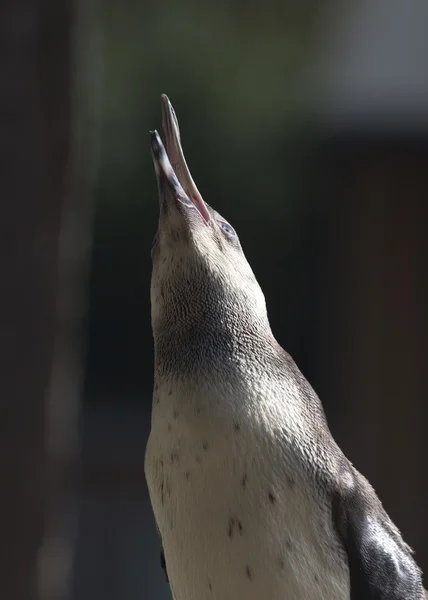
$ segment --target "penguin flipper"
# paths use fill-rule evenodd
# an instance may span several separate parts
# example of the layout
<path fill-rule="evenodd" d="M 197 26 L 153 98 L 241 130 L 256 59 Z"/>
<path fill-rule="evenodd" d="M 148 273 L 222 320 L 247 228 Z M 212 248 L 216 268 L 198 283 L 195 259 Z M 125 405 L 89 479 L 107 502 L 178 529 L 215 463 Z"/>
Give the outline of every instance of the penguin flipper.
<path fill-rule="evenodd" d="M 163 547 L 161 547 L 160 556 L 160 563 L 166 579 L 166 582 L 169 583 L 169 581 L 166 564 L 164 552 Z"/>
<path fill-rule="evenodd" d="M 421 573 L 412 556 L 410 548 L 404 543 L 399 532 L 388 517 L 374 491 L 365 479 L 358 473 L 350 470 L 345 479 L 346 483 L 333 496 L 333 520 L 340 539 L 347 553 L 350 575 L 350 600 L 421 600 L 427 597 L 422 585 Z M 349 475 L 354 479 L 351 485 Z"/>
<path fill-rule="evenodd" d="M 160 554 L 160 564 L 165 576 L 166 582 L 169 583 L 169 581 L 166 564 L 165 555 L 164 553 L 162 539 L 159 528 L 156 523 L 157 532 L 160 540 L 161 547 Z"/>

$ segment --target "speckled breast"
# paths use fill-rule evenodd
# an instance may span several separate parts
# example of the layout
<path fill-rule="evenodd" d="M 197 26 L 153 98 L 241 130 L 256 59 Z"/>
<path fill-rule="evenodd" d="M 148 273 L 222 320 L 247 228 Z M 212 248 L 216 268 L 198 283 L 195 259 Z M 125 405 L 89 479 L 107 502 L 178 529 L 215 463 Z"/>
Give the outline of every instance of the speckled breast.
<path fill-rule="evenodd" d="M 266 421 L 266 410 L 260 412 L 249 403 L 246 413 L 233 400 L 226 403 L 204 388 L 187 393 L 178 387 L 163 385 L 155 392 L 151 433 L 146 452 L 145 470 L 151 499 L 165 554 L 169 579 L 175 600 L 236 600 L 240 597 L 251 600 L 349 600 L 349 578 L 348 569 L 332 527 L 331 520 L 325 498 L 307 496 L 311 487 L 293 463 L 292 452 L 277 443 Z"/>

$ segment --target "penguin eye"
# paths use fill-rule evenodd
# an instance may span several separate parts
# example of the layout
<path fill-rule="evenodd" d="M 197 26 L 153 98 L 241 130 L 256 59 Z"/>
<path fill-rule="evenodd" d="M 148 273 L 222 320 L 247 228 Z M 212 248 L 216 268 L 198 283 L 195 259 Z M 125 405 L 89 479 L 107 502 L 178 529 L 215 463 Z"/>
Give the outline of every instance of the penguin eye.
<path fill-rule="evenodd" d="M 219 226 L 220 226 L 225 233 L 231 237 L 235 237 L 236 236 L 236 232 L 235 231 L 231 225 L 223 221 L 218 221 Z"/>

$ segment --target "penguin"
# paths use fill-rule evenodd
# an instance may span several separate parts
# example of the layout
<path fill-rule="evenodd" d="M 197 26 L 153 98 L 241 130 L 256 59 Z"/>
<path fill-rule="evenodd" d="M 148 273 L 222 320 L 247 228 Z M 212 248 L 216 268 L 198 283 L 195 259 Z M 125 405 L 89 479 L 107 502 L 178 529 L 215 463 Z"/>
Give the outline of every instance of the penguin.
<path fill-rule="evenodd" d="M 157 131 L 151 132 L 151 148 L 158 185 L 160 211 L 158 227 L 152 250 L 151 315 L 154 344 L 154 388 L 151 428 L 145 455 L 145 472 L 149 494 L 162 545 L 161 560 L 175 600 L 421 600 L 426 597 L 419 568 L 410 549 L 384 509 L 372 486 L 353 466 L 333 439 L 319 398 L 287 352 L 277 343 L 269 323 L 264 295 L 245 256 L 234 227 L 202 198 L 185 161 L 176 114 L 166 94 L 161 97 L 165 147 Z"/>

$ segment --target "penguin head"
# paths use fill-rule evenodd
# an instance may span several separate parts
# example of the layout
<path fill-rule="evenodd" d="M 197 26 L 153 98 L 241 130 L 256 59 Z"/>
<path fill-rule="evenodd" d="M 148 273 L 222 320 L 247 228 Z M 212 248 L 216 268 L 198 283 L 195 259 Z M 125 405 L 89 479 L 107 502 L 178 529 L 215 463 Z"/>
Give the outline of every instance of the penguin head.
<path fill-rule="evenodd" d="M 178 121 L 174 110 L 167 96 L 162 95 L 162 110 L 165 147 L 157 131 L 151 132 L 151 148 L 158 184 L 160 211 L 158 229 L 152 249 L 153 266 L 151 292 L 152 322 L 155 338 L 158 331 L 169 331 L 172 335 L 177 329 L 202 327 L 220 328 L 233 326 L 237 332 L 248 331 L 268 326 L 264 295 L 244 254 L 236 231 L 228 221 L 204 201 L 188 169 L 182 148 Z"/>

